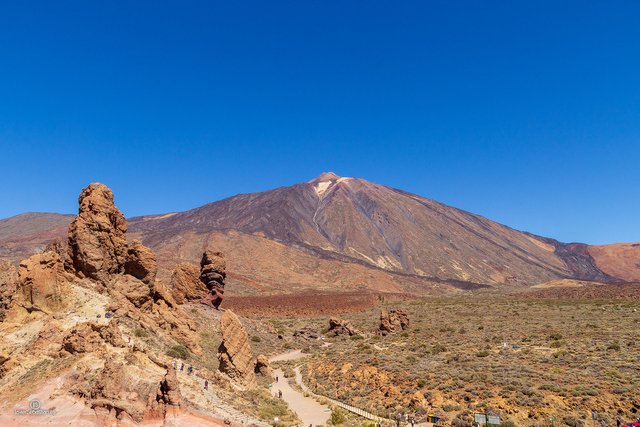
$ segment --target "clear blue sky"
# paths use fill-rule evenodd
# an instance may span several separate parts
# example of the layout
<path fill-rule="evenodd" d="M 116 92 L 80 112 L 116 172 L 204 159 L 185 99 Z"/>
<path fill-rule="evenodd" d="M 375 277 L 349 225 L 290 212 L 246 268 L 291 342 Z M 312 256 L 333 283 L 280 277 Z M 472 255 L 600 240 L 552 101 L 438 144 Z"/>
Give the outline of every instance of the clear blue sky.
<path fill-rule="evenodd" d="M 426 196 L 517 228 L 563 240 L 596 243 L 640 240 L 640 1 L 418 1 L 414 2 L 276 1 L 135 1 L 117 2 L 22 1 L 2 2 L 0 13 L 0 218 L 27 211 L 76 212 L 77 194 L 88 182 L 101 181 L 114 188 L 118 205 L 128 216 L 188 209 L 229 196 L 307 181 L 324 171 L 363 178 Z"/>

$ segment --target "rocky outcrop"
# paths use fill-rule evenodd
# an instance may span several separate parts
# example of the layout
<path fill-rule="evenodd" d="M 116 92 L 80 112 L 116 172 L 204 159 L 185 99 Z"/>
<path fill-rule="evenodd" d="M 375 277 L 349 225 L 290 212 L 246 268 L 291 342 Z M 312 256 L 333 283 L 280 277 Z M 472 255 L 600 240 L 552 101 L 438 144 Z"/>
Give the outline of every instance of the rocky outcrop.
<path fill-rule="evenodd" d="M 2 314 L 8 307 L 12 297 L 15 293 L 17 284 L 17 280 L 18 274 L 17 270 L 14 266 L 7 262 L 0 260 L 0 321 L 2 321 Z"/>
<path fill-rule="evenodd" d="M 256 386 L 255 365 L 249 342 L 248 336 L 238 317 L 230 310 L 226 310 L 222 316 L 220 322 L 220 328 L 222 336 L 222 341 L 218 350 L 219 370 L 227 375 L 232 379 L 248 387 L 252 388 Z"/>
<path fill-rule="evenodd" d="M 130 388 L 133 382 L 129 376 L 125 365 L 108 358 L 107 358 L 103 369 L 91 384 L 89 390 L 83 390 L 79 393 L 88 398 L 90 407 L 95 410 L 98 415 L 102 415 L 114 419 L 122 420 L 124 412 L 134 421 L 139 424 L 144 418 L 145 410 L 147 402 L 141 402 L 138 397 L 138 393 L 132 393 Z"/>
<path fill-rule="evenodd" d="M 147 284 L 132 276 L 128 275 L 123 275 L 121 276 L 116 276 L 110 283 L 110 287 L 124 296 L 136 307 L 140 308 L 152 299 L 151 291 L 151 287 Z"/>
<path fill-rule="evenodd" d="M 29 312 L 36 311 L 51 313 L 62 309 L 67 306 L 69 291 L 68 281 L 65 276 L 63 263 L 59 255 L 55 252 L 50 251 L 34 255 L 20 263 L 18 283 L 16 293 L 13 299 L 17 306 L 24 308 Z"/>
<path fill-rule="evenodd" d="M 313 329 L 309 328 L 300 328 L 302 329 L 295 330 L 293 334 L 293 337 L 297 339 L 308 340 L 318 340 L 321 338 L 321 334 L 317 331 Z"/>
<path fill-rule="evenodd" d="M 79 277 L 88 277 L 106 284 L 112 274 L 123 273 L 128 254 L 127 242 L 125 236 L 127 229 L 127 221 L 121 212 L 115 207 L 112 190 L 102 184 L 94 183 L 83 189 L 79 197 L 79 213 L 69 227 L 68 244 L 68 265 Z"/>
<path fill-rule="evenodd" d="M 93 352 L 98 351 L 104 347 L 105 343 L 115 347 L 125 347 L 126 345 L 118 328 L 116 320 L 112 320 L 108 325 L 91 322 L 81 323 L 72 328 L 67 335 L 63 338 L 61 352 L 71 354 Z"/>
<path fill-rule="evenodd" d="M 180 406 L 182 398 L 180 393 L 179 382 L 177 376 L 176 371 L 172 366 L 168 366 L 166 375 L 160 383 L 155 397 L 155 401 L 167 405 Z"/>
<path fill-rule="evenodd" d="M 213 298 L 212 304 L 214 308 L 219 309 L 220 304 L 222 303 L 225 285 L 226 271 L 226 264 L 224 256 L 221 252 L 216 252 L 207 250 L 203 254 L 201 262 L 201 266 L 200 279 L 209 291 Z"/>
<path fill-rule="evenodd" d="M 205 285 L 200 279 L 200 269 L 195 265 L 191 263 L 181 263 L 176 266 L 172 274 L 169 286 L 174 299 L 179 304 L 183 304 L 188 301 L 193 300 L 199 300 L 205 297 L 208 291 Z"/>
<path fill-rule="evenodd" d="M 349 321 L 342 320 L 331 318 L 329 321 L 329 332 L 332 332 L 336 336 L 350 336 L 361 335 L 353 326 Z"/>
<path fill-rule="evenodd" d="M 409 320 L 408 314 L 405 310 L 395 309 L 388 310 L 386 309 L 381 309 L 380 320 L 379 333 L 384 336 L 390 333 L 398 332 L 409 328 L 410 321 Z"/>
<path fill-rule="evenodd" d="M 254 370 L 256 374 L 260 374 L 266 377 L 271 377 L 272 373 L 272 370 L 270 366 L 269 360 L 267 356 L 260 354 L 262 355 L 258 355 L 256 359 L 255 370 Z"/>
<path fill-rule="evenodd" d="M 145 246 L 138 240 L 134 240 L 128 245 L 127 256 L 124 267 L 124 272 L 138 279 L 147 284 L 152 284 L 155 280 L 157 272 L 157 261 L 155 253 L 150 249 Z"/>

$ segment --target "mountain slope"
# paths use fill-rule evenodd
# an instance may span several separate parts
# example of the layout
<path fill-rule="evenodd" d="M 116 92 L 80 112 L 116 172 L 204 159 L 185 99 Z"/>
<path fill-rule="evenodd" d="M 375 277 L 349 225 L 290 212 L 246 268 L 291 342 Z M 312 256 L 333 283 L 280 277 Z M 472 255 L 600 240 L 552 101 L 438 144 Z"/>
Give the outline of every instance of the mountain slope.
<path fill-rule="evenodd" d="M 68 224 L 73 220 L 74 216 L 51 213 L 26 213 L 0 220 L 0 258 L 16 262 L 26 258 L 36 252 L 41 251 L 45 247 L 47 243 L 57 238 L 62 238 L 66 237 Z"/>
<path fill-rule="evenodd" d="M 130 235 L 140 239 L 158 253 L 160 276 L 169 279 L 171 271 L 178 262 L 195 262 L 204 248 L 212 245 L 225 251 L 230 261 L 230 278 L 241 293 L 284 292 L 305 289 L 352 289 L 364 287 L 373 290 L 438 292 L 448 285 L 468 289 L 484 285 L 497 286 L 529 286 L 564 278 L 605 282 L 637 280 L 640 276 L 640 254 L 632 244 L 616 249 L 564 243 L 512 229 L 479 216 L 422 197 L 355 178 L 341 178 L 331 173 L 325 173 L 311 181 L 258 193 L 239 195 L 183 212 L 133 218 L 129 219 Z M 63 235 L 72 216 L 49 214 L 27 214 L 0 221 L 0 257 L 17 261 L 19 254 L 30 254 L 58 235 Z"/>
<path fill-rule="evenodd" d="M 131 230 L 140 235 L 147 244 L 156 249 L 185 232 L 202 233 L 233 230 L 266 238 L 305 249 L 326 257 L 349 261 L 358 261 L 386 271 L 438 279 L 447 279 L 490 284 L 529 285 L 564 277 L 592 280 L 613 280 L 601 271 L 587 257 L 576 263 L 567 262 L 573 255 L 559 256 L 557 252 L 567 251 L 566 245 L 511 229 L 482 217 L 418 196 L 354 178 L 341 178 L 326 172 L 312 181 L 259 193 L 239 195 L 192 210 L 167 216 L 132 218 Z"/>

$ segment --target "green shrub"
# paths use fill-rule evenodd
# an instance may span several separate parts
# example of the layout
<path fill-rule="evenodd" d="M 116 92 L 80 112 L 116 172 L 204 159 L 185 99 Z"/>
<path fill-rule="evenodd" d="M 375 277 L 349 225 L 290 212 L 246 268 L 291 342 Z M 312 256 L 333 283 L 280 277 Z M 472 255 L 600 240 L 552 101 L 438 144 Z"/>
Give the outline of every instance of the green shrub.
<path fill-rule="evenodd" d="M 253 342 L 259 343 L 261 342 L 261 338 L 257 336 L 253 336 L 249 339 Z"/>
<path fill-rule="evenodd" d="M 490 355 L 490 351 L 488 350 L 482 350 L 476 353 L 476 357 L 486 357 Z"/>
<path fill-rule="evenodd" d="M 184 360 L 188 359 L 189 354 L 189 350 L 183 345 L 179 344 L 173 346 L 169 349 L 166 351 L 166 355 L 173 358 L 178 358 Z"/>
<path fill-rule="evenodd" d="M 148 336 L 149 334 L 147 330 L 142 328 L 136 328 L 134 331 L 134 336 L 139 338 L 143 338 Z"/>
<path fill-rule="evenodd" d="M 346 417 L 344 413 L 340 410 L 338 409 L 334 409 L 331 414 L 330 420 L 331 424 L 335 425 L 339 425 L 344 423 L 346 421 Z"/>

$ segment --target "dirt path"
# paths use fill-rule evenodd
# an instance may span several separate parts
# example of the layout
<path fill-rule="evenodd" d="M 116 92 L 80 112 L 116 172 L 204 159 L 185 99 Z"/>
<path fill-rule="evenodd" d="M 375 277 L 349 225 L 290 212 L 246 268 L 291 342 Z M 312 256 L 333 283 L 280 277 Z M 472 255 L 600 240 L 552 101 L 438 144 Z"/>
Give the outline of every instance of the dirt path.
<path fill-rule="evenodd" d="M 277 396 L 280 390 L 282 393 L 282 399 L 288 404 L 289 408 L 297 414 L 301 421 L 303 426 L 310 426 L 325 425 L 331 415 L 331 411 L 329 407 L 318 403 L 315 399 L 306 396 L 301 392 L 293 388 L 285 377 L 281 368 L 274 371 L 274 378 L 278 378 L 278 381 L 273 383 L 272 390 L 273 394 Z M 277 355 L 270 358 L 270 362 L 287 361 L 296 360 L 308 356 L 300 350 L 293 350 L 288 352 Z"/>
<path fill-rule="evenodd" d="M 330 418 L 331 412 L 328 406 L 322 405 L 312 398 L 303 396 L 305 395 L 289 385 L 288 379 L 284 378 L 284 372 L 280 369 L 274 370 L 274 376 L 278 377 L 279 381 L 273 383 L 272 392 L 277 396 L 278 392 L 282 391 L 282 399 L 288 404 L 289 408 L 297 414 L 301 421 L 303 426 L 310 426 L 325 425 Z"/>
<path fill-rule="evenodd" d="M 308 355 L 304 353 L 303 354 L 301 350 L 293 350 L 274 356 L 272 356 L 269 360 L 271 363 L 276 362 L 283 361 L 287 361 L 299 359 L 307 356 Z"/>

